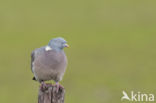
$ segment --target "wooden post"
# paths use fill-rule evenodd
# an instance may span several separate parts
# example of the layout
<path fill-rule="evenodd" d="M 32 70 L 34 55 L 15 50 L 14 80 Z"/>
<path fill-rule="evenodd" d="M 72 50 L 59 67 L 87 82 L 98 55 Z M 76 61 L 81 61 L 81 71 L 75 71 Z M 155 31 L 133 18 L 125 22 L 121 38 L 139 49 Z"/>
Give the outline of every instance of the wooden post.
<path fill-rule="evenodd" d="M 47 89 L 46 87 L 43 91 L 43 89 L 39 89 L 38 99 L 38 103 L 64 103 L 64 101 L 65 89 L 61 88 L 60 87 L 58 92 L 56 92 L 56 87 L 50 84 L 47 84 Z"/>

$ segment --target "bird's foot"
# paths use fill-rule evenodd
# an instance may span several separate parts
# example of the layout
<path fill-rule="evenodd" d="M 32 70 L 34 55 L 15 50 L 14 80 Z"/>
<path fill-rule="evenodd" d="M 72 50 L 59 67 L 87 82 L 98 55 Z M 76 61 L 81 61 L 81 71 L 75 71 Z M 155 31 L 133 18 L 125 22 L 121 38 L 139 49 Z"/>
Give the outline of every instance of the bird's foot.
<path fill-rule="evenodd" d="M 41 89 L 43 91 L 47 89 L 48 87 L 48 86 L 45 82 L 41 82 L 40 90 Z"/>
<path fill-rule="evenodd" d="M 53 85 L 50 83 L 46 83 L 47 88 L 48 87 L 52 87 Z"/>
<path fill-rule="evenodd" d="M 59 90 L 60 89 L 64 89 L 64 87 L 57 82 L 56 81 L 55 87 L 56 85 L 56 91 L 58 94 Z"/>

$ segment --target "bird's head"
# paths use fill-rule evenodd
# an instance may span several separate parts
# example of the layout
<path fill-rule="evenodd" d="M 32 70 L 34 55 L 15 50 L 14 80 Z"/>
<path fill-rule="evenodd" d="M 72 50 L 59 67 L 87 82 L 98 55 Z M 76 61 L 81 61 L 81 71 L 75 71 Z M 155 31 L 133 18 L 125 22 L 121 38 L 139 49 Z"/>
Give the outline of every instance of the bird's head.
<path fill-rule="evenodd" d="M 58 38 L 55 38 L 51 40 L 50 41 L 48 45 L 49 46 L 53 49 L 58 50 L 58 51 L 61 50 L 66 47 L 68 48 L 69 46 L 67 43 L 67 42 L 64 38 L 60 37 L 56 37 Z"/>

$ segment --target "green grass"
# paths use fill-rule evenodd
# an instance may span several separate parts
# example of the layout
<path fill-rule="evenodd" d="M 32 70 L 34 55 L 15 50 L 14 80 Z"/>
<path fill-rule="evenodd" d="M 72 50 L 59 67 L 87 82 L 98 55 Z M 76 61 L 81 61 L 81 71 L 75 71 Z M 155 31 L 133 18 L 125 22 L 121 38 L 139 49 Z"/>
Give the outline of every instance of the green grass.
<path fill-rule="evenodd" d="M 134 90 L 135 92 L 139 91 L 147 93 L 155 93 L 156 64 L 156 34 L 156 12 L 155 1 L 139 0 L 134 0 L 128 1 L 122 0 L 118 1 L 112 0 L 85 0 L 87 1 L 81 0 L 76 1 L 70 0 L 59 1 L 51 0 L 46 1 L 40 0 L 17 0 L 13 1 L 9 0 L 0 0 L 0 45 L 1 49 L 0 56 L 0 103 L 37 103 L 37 96 L 39 83 L 35 82 L 31 80 L 33 75 L 30 69 L 30 52 L 36 48 L 46 45 L 49 41 L 52 38 L 60 36 L 66 39 L 71 48 L 69 49 L 65 49 L 69 62 L 68 67 L 62 82 L 61 83 L 66 89 L 66 94 L 65 103 L 121 103 L 120 99 L 122 95 L 122 90 L 129 91 Z"/>

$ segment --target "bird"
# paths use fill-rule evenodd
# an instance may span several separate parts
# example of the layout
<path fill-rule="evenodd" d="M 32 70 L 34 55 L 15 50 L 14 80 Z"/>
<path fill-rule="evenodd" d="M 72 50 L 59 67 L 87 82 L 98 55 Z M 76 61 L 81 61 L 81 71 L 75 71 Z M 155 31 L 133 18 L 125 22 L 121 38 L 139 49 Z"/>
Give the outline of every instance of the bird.
<path fill-rule="evenodd" d="M 56 38 L 51 39 L 48 45 L 38 48 L 32 51 L 31 56 L 31 70 L 34 75 L 33 80 L 39 81 L 38 82 L 42 85 L 40 86 L 42 89 L 47 87 L 45 81 L 54 80 L 56 83 L 56 89 L 58 93 L 59 88 L 64 88 L 59 83 L 62 79 L 64 75 L 67 65 L 67 59 L 66 55 L 64 51 L 65 46 L 66 47 L 68 48 L 69 46 L 64 38 L 60 37 L 56 37 Z"/>

